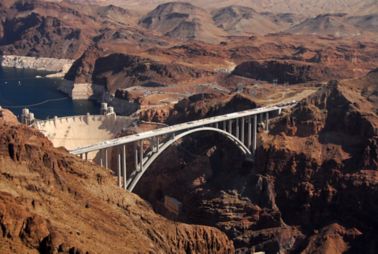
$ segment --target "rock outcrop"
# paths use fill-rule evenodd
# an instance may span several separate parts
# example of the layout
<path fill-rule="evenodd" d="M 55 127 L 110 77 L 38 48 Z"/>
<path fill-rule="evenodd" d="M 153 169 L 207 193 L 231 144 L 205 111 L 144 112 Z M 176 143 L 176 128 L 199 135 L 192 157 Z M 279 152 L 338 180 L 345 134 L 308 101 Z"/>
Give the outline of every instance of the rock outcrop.
<path fill-rule="evenodd" d="M 159 32 L 169 37 L 184 40 L 200 40 L 214 43 L 215 42 L 219 42 L 225 34 L 222 30 L 215 26 L 212 21 L 209 13 L 205 10 L 186 2 L 171 2 L 169 3 L 161 4 L 140 20 L 139 24 L 145 28 Z"/>
<path fill-rule="evenodd" d="M 328 78 L 326 74 L 327 70 L 316 70 L 318 69 L 316 65 L 310 63 L 306 64 L 292 62 L 288 62 L 274 61 L 275 60 L 266 62 L 252 61 L 244 62 L 236 67 L 232 74 L 245 77 L 272 82 L 275 80 L 279 83 L 304 83 L 316 79 Z"/>
<path fill-rule="evenodd" d="M 84 97 L 75 92 L 75 88 L 78 91 L 88 91 L 87 87 L 91 88 L 95 92 L 87 93 L 87 98 L 91 96 L 100 90 L 111 94 L 115 94 L 117 89 L 120 90 L 128 87 L 146 85 L 156 83 L 156 84 L 171 85 L 184 81 L 185 82 L 209 76 L 213 74 L 212 72 L 182 65 L 180 64 L 158 62 L 154 60 L 133 55 L 118 53 L 106 54 L 100 49 L 96 47 L 92 47 L 87 50 L 73 65 L 65 77 L 68 80 L 73 81 L 72 98 L 79 97 L 84 98 L 86 93 L 82 93 Z"/>
<path fill-rule="evenodd" d="M 247 96 L 239 94 L 223 95 L 208 94 L 204 93 L 205 94 L 197 94 L 181 100 L 173 106 L 169 106 L 156 108 L 148 108 L 140 111 L 139 114 L 140 119 L 147 121 L 157 122 L 170 124 L 170 125 L 199 119 L 207 117 L 225 114 L 259 107 L 252 99 Z"/>
<path fill-rule="evenodd" d="M 154 253 L 234 253 L 233 244 L 223 233 L 216 229 L 208 227 L 182 224 L 169 221 L 155 214 L 149 205 L 134 194 L 128 193 L 116 187 L 114 179 L 110 172 L 93 164 L 84 162 L 70 155 L 63 149 L 54 149 L 49 141 L 42 134 L 22 125 L 5 122 L 0 119 L 0 252 L 5 253 L 24 253 L 29 252 L 52 253 L 80 253 L 117 252 L 131 253 L 135 252 Z"/>
<path fill-rule="evenodd" d="M 184 139 L 182 143 L 169 149 L 149 170 L 141 180 L 136 188 L 136 192 L 151 202 L 156 210 L 168 217 L 174 217 L 178 220 L 215 226 L 227 234 L 234 242 L 237 251 L 244 253 L 252 250 L 270 253 L 313 253 L 314 251 L 340 253 L 347 252 L 374 253 L 378 250 L 377 241 L 376 198 L 378 194 L 378 169 L 377 127 L 378 119 L 376 115 L 378 105 L 376 98 L 378 71 L 374 70 L 363 78 L 330 82 L 314 94 L 273 122 L 269 133 L 259 132 L 257 158 L 253 164 L 245 160 L 234 146 L 215 134 L 200 134 Z M 176 198 L 184 204 L 180 216 L 171 215 L 164 207 L 162 199 L 166 195 Z"/>

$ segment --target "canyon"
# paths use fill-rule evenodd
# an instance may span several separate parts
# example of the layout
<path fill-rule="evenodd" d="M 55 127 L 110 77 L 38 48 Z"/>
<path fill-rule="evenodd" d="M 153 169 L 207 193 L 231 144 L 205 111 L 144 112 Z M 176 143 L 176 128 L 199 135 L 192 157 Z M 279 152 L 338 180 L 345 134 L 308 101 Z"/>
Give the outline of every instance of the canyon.
<path fill-rule="evenodd" d="M 149 205 L 134 194 L 127 193 L 115 187 L 113 178 L 110 172 L 92 164 L 82 162 L 77 158 L 68 154 L 65 149 L 54 149 L 51 143 L 40 133 L 16 122 L 15 117 L 5 110 L 0 119 L 1 138 L 0 163 L 1 167 L 0 208 L 0 252 L 5 253 L 20 253 L 31 252 L 54 253 L 117 252 L 170 252 L 183 253 L 187 251 L 198 253 L 233 253 L 233 245 L 224 234 L 218 230 L 203 226 L 194 226 L 171 222 L 154 213 Z"/>
<path fill-rule="evenodd" d="M 373 253 L 377 250 L 376 221 L 373 217 L 377 211 L 376 198 L 378 189 L 376 131 L 377 118 L 375 114 L 377 105 L 374 94 L 377 88 L 378 69 L 363 78 L 329 82 L 272 123 L 270 133 L 260 130 L 255 164 L 246 163 L 239 151 L 228 142 L 215 135 L 206 134 L 186 139 L 162 155 L 137 186 L 136 193 L 151 203 L 155 209 L 170 218 L 173 216 L 176 220 L 218 227 L 232 239 L 239 253 L 248 253 L 253 250 L 269 253 L 311 253 L 316 250 L 322 253 L 342 253 L 347 251 L 362 253 Z M 182 212 L 178 217 L 170 213 L 163 207 L 162 193 L 180 200 L 183 205 Z M 180 112 L 182 119 L 189 119 L 193 116 L 188 112 Z M 211 116 L 212 109 L 204 109 L 204 116 Z M 235 105 L 229 105 L 229 109 L 236 109 Z M 226 105 L 223 110 L 228 111 Z"/>
<path fill-rule="evenodd" d="M 0 2 L 0 54 L 2 67 L 37 69 L 55 72 L 50 76 L 67 80 L 59 89 L 74 100 L 93 100 L 109 103 L 121 117 L 111 122 L 104 116 L 84 116 L 47 122 L 45 134 L 19 123 L 14 115 L 6 109 L 0 109 L 0 253 L 246 253 L 377 253 L 378 172 L 377 119 L 378 55 L 377 2 L 372 0 L 303 1 L 289 0 L 237 1 L 133 1 L 69 0 L 57 1 L 5 0 Z M 268 132 L 259 126 L 256 152 L 253 161 L 247 160 L 234 145 L 216 134 L 198 133 L 184 138 L 172 145 L 155 161 L 131 193 L 117 187 L 116 172 L 71 155 L 67 149 L 87 144 L 79 140 L 93 138 L 93 142 L 134 134 L 166 126 L 244 110 L 285 103 L 295 103 L 270 122 Z M 172 213 L 165 204 L 167 199 L 180 204 L 180 212 Z M 117 168 L 117 156 L 109 153 L 111 168 Z M 133 161 L 131 152 L 126 161 Z M 131 123 L 127 117 L 138 119 Z"/>

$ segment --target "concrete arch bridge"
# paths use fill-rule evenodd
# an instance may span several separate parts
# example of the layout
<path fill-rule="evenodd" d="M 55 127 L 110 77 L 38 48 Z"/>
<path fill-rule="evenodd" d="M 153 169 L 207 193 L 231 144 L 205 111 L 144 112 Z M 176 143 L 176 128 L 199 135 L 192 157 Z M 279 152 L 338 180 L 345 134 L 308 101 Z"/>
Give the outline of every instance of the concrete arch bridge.
<path fill-rule="evenodd" d="M 262 123 L 267 132 L 269 129 L 269 120 L 279 115 L 284 108 L 291 107 L 296 103 L 294 102 L 288 104 L 259 108 L 192 121 L 127 136 L 109 140 L 96 144 L 72 150 L 71 153 L 79 156 L 83 159 L 87 160 L 91 157 L 89 153 L 99 153 L 97 162 L 102 166 L 109 168 L 110 150 L 114 149 L 117 154 L 117 166 L 116 170 L 118 178 L 118 186 L 132 192 L 138 182 L 154 161 L 158 158 L 160 154 L 177 141 L 182 138 L 191 134 L 201 132 L 214 132 L 224 136 L 237 146 L 245 156 L 253 159 L 257 146 L 257 125 Z M 127 160 L 127 155 L 130 151 L 130 145 L 134 157 L 131 167 Z M 143 144 L 148 143 L 147 147 Z"/>

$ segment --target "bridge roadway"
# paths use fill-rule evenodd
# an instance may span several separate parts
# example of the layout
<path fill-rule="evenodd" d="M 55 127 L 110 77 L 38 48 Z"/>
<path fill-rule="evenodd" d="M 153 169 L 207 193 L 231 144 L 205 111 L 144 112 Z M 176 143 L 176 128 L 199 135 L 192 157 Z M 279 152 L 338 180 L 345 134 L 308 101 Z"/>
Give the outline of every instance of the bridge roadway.
<path fill-rule="evenodd" d="M 97 144 L 92 145 L 76 149 L 70 151 L 72 154 L 77 155 L 83 154 L 108 148 L 125 144 L 131 143 L 150 138 L 179 132 L 185 130 L 223 122 L 249 116 L 272 112 L 275 111 L 279 112 L 286 107 L 274 106 L 272 107 L 265 107 L 249 110 L 227 114 L 219 116 L 211 117 L 207 118 L 174 125 L 153 130 L 135 134 L 102 142 Z"/>
<path fill-rule="evenodd" d="M 257 140 L 257 129 L 258 121 L 261 122 L 265 121 L 264 128 L 269 131 L 269 118 L 281 113 L 282 109 L 291 107 L 297 103 L 293 102 L 269 107 L 264 107 L 232 113 L 174 125 L 131 135 L 119 138 L 109 140 L 96 144 L 72 150 L 70 152 L 75 155 L 79 155 L 84 159 L 88 160 L 88 153 L 100 151 L 100 164 L 108 168 L 109 162 L 108 149 L 117 147 L 122 149 L 118 151 L 118 181 L 119 187 L 123 187 L 127 190 L 132 191 L 139 180 L 147 169 L 152 163 L 162 152 L 179 139 L 196 132 L 205 131 L 217 132 L 230 140 L 247 156 L 252 156 L 256 150 Z M 126 168 L 126 144 L 134 143 L 135 156 L 133 160 L 135 164 L 134 170 L 128 174 Z M 146 149 L 143 142 L 151 139 L 150 146 Z M 164 141 L 161 137 L 165 137 Z"/>

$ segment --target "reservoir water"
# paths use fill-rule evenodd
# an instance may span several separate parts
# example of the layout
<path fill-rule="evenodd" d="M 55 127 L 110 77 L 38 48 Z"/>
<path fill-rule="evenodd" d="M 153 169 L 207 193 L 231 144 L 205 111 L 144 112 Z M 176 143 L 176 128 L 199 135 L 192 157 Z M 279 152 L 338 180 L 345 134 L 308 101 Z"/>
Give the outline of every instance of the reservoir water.
<path fill-rule="evenodd" d="M 0 68 L 0 106 L 7 108 L 19 116 L 21 114 L 22 108 L 27 107 L 34 113 L 37 119 L 45 119 L 57 116 L 83 115 L 88 112 L 92 114 L 99 114 L 99 105 L 92 101 L 73 101 L 66 95 L 58 91 L 57 88 L 65 81 L 60 79 L 56 79 L 42 78 L 49 73 L 41 71 L 7 68 Z M 36 78 L 36 76 L 43 76 L 40 78 Z"/>

